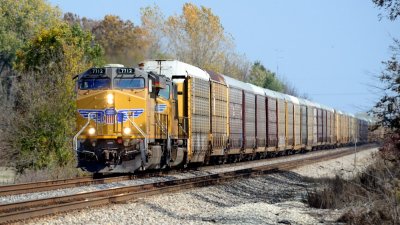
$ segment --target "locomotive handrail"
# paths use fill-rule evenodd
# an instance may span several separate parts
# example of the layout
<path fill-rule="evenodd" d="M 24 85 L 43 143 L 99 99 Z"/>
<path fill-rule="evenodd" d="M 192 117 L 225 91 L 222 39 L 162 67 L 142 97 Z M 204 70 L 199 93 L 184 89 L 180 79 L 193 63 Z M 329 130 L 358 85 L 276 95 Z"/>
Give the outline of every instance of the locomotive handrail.
<path fill-rule="evenodd" d="M 143 162 L 142 166 L 144 165 L 146 161 L 145 150 L 148 150 L 148 140 L 146 132 L 145 134 L 144 132 L 134 121 L 129 118 L 129 115 L 127 115 L 128 120 L 129 120 L 134 127 L 139 131 L 144 138 L 145 139 L 144 144 L 144 149 L 140 149 L 141 152 L 142 164 Z M 131 116 L 133 116 L 132 114 Z"/>
<path fill-rule="evenodd" d="M 78 150 L 77 140 L 80 135 L 89 124 L 90 123 L 91 115 L 91 114 L 96 115 L 96 113 L 94 112 L 89 112 L 88 115 L 88 121 L 86 123 L 76 135 L 74 136 L 73 141 L 73 147 L 75 151 L 79 151 Z"/>
<path fill-rule="evenodd" d="M 157 119 L 156 125 L 161 128 L 161 131 L 166 135 L 168 135 L 168 133 L 167 129 L 157 117 L 156 121 Z"/>
<path fill-rule="evenodd" d="M 187 117 L 179 117 L 178 120 L 178 125 L 181 129 L 185 136 L 186 136 L 188 135 L 186 131 L 186 120 L 189 118 Z M 183 122 L 182 123 L 180 123 L 179 124 L 179 120 L 180 118 Z M 183 126 L 182 125 L 182 124 L 183 123 Z"/>
<path fill-rule="evenodd" d="M 127 115 L 128 120 L 130 121 L 132 125 L 136 128 L 145 139 L 145 147 L 147 150 L 147 134 L 145 133 L 144 132 L 134 121 L 130 119 L 129 115 Z"/>
<path fill-rule="evenodd" d="M 187 132 L 185 130 L 182 126 L 182 125 L 178 123 L 178 125 L 181 129 L 183 133 L 187 136 Z"/>

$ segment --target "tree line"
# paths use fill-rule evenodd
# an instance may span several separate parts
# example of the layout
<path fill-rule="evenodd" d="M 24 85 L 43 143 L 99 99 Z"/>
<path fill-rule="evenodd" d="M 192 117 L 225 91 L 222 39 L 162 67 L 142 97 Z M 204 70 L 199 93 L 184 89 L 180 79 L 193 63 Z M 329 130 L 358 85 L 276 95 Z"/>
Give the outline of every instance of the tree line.
<path fill-rule="evenodd" d="M 114 15 L 107 15 L 101 20 L 95 20 L 85 17 L 81 18 L 77 15 L 72 13 L 65 13 L 63 19 L 71 25 L 78 25 L 84 30 L 89 31 L 93 34 L 95 39 L 103 48 L 105 52 L 105 58 L 107 62 L 120 63 L 127 65 L 135 65 L 145 59 L 177 59 L 204 69 L 222 73 L 243 81 L 249 82 L 259 86 L 298 96 L 297 90 L 288 82 L 277 77 L 274 72 L 267 69 L 258 61 L 251 63 L 246 56 L 235 51 L 235 45 L 232 36 L 224 30 L 219 18 L 210 9 L 203 6 L 199 7 L 190 3 L 185 3 L 182 8 L 182 14 L 165 17 L 158 6 L 141 8 L 141 25 L 136 25 L 130 20 L 125 21 Z"/>
<path fill-rule="evenodd" d="M 218 16 L 209 8 L 188 3 L 183 5 L 181 14 L 166 17 L 158 6 L 142 8 L 140 23 L 136 24 L 129 20 L 124 20 L 115 15 L 107 15 L 99 21 L 69 13 L 64 14 L 56 7 L 52 6 L 44 0 L 28 0 L 24 1 L 0 0 L 0 104 L 1 108 L 0 119 L 0 159 L 20 172 L 26 169 L 41 169 L 54 166 L 66 166 L 75 164 L 71 144 L 71 139 L 75 131 L 75 115 L 76 109 L 73 77 L 93 66 L 101 66 L 107 63 L 119 63 L 129 66 L 135 66 L 144 59 L 177 59 L 207 70 L 213 70 L 256 85 L 282 92 L 297 95 L 296 89 L 287 82 L 283 81 L 258 61 L 251 63 L 245 55 L 237 52 L 232 36 L 225 31 Z"/>

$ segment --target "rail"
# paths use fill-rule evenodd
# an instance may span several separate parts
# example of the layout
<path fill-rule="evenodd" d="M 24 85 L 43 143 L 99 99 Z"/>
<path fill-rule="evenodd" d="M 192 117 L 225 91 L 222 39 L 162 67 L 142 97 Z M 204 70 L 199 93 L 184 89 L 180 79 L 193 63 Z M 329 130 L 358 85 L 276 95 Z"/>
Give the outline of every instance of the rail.
<path fill-rule="evenodd" d="M 241 169 L 236 169 L 229 171 L 179 179 L 178 178 L 139 185 L 121 187 L 82 193 L 57 197 L 5 204 L 0 204 L 0 224 L 3 224 L 63 212 L 91 207 L 101 206 L 106 204 L 130 201 L 152 195 L 179 191 L 191 188 L 211 185 L 229 181 L 239 178 L 249 177 L 272 173 L 295 168 L 313 163 L 324 161 L 328 159 L 333 159 L 345 156 L 353 153 L 353 148 L 347 148 L 341 151 L 331 151 L 325 155 L 315 155 L 311 157 L 274 163 L 267 165 L 257 166 Z"/>
<path fill-rule="evenodd" d="M 162 176 L 170 173 L 172 171 L 157 171 L 149 172 L 139 171 L 135 174 L 115 175 L 114 174 L 95 176 L 87 176 L 67 179 L 49 180 L 45 181 L 14 184 L 4 185 L 0 186 L 0 196 L 16 195 L 23 194 L 61 189 L 77 187 L 98 184 L 103 184 L 124 181 L 136 179 L 140 179 L 157 176 Z"/>

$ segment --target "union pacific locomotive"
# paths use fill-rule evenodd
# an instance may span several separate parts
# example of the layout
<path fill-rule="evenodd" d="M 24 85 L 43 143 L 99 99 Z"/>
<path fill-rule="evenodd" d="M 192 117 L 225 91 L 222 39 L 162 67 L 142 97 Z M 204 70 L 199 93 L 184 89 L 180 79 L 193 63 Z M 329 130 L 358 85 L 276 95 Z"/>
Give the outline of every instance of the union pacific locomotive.
<path fill-rule="evenodd" d="M 77 77 L 77 123 L 78 131 L 74 138 L 74 146 L 78 159 L 78 166 L 85 170 L 95 173 L 117 173 L 134 172 L 138 170 L 185 166 L 195 164 L 220 163 L 267 157 L 269 155 L 285 154 L 322 148 L 332 148 L 356 142 L 361 143 L 368 141 L 368 120 L 356 117 L 313 102 L 258 87 L 251 84 L 242 82 L 221 74 L 204 70 L 176 60 L 154 60 L 141 63 L 138 68 L 129 68 L 116 64 L 107 65 L 101 68 L 91 68 Z"/>

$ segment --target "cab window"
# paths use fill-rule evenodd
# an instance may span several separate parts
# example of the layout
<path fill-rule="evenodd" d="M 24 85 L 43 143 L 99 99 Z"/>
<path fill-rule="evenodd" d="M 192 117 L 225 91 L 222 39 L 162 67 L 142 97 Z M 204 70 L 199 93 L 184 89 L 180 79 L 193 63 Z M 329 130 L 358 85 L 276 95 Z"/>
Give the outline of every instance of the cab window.
<path fill-rule="evenodd" d="M 166 85 L 164 89 L 160 89 L 158 95 L 158 96 L 162 97 L 166 99 L 169 99 L 170 95 L 170 85 Z"/>
<path fill-rule="evenodd" d="M 115 78 L 114 81 L 114 88 L 119 89 L 143 89 L 145 85 L 145 80 L 142 78 Z"/>
<path fill-rule="evenodd" d="M 79 82 L 79 89 L 83 90 L 100 89 L 106 89 L 110 88 L 111 82 L 109 78 L 84 78 L 86 79 L 81 79 Z"/>

